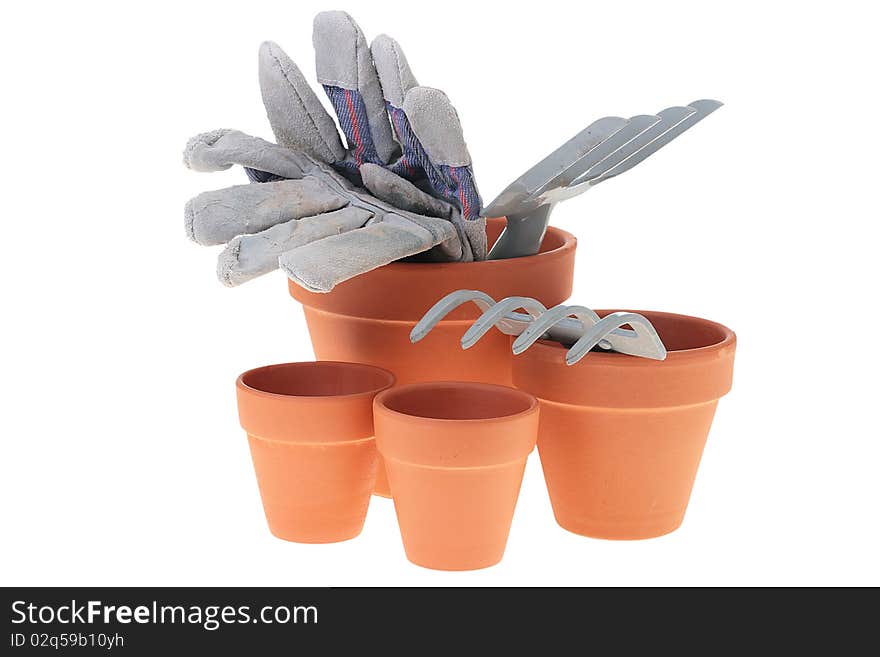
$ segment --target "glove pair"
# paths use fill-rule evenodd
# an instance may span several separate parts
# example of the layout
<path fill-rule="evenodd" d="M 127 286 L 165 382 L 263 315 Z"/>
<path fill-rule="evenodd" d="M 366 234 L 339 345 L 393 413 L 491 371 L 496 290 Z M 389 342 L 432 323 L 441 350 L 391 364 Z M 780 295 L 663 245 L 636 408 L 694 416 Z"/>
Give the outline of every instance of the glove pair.
<path fill-rule="evenodd" d="M 388 36 L 377 37 L 369 47 L 359 27 L 346 12 L 324 12 L 315 17 L 313 37 L 318 78 L 329 98 L 348 146 L 344 147 L 334 123 L 296 66 L 275 43 L 263 43 L 259 54 L 259 75 L 262 97 L 277 144 L 233 130 L 217 130 L 196 136 L 185 146 L 184 163 L 195 171 L 217 171 L 241 164 L 252 183 L 204 193 L 186 203 L 186 229 L 190 238 L 203 245 L 227 244 L 218 261 L 218 276 L 227 286 L 237 285 L 279 267 L 293 280 L 310 291 L 327 292 L 340 282 L 396 260 L 413 256 L 431 261 L 468 261 L 485 259 L 487 249 L 484 217 L 458 115 L 443 92 L 418 85 L 398 44 Z"/>

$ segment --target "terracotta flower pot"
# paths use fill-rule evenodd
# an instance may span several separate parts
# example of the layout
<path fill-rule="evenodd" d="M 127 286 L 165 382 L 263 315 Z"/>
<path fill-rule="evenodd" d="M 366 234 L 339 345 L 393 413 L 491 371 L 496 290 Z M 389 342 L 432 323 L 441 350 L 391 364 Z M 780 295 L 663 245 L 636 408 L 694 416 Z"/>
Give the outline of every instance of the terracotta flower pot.
<path fill-rule="evenodd" d="M 505 548 L 527 457 L 535 445 L 539 408 L 537 400 L 527 393 L 502 386 L 466 382 L 415 383 L 387 390 L 376 397 L 374 406 L 377 446 L 385 461 L 394 496 L 394 502 L 405 550 L 409 560 L 424 567 L 446 570 L 466 570 L 487 567 L 500 561 Z"/>
<path fill-rule="evenodd" d="M 270 531 L 281 539 L 306 543 L 321 543 L 341 541 L 355 537 L 362 529 L 375 479 L 378 457 L 373 436 L 372 403 L 374 396 L 395 384 L 391 372 L 366 365 L 334 362 L 311 362 L 273 365 L 251 370 L 241 375 L 236 382 L 240 421 L 247 434 L 262 501 Z"/>
<path fill-rule="evenodd" d="M 571 234 L 552 227 L 547 231 L 540 254 L 524 258 L 466 263 L 392 263 L 340 284 L 332 292 L 325 294 L 312 293 L 289 281 L 290 295 L 302 303 L 314 351 L 318 359 L 366 363 L 393 371 L 399 383 L 445 380 L 475 381 L 511 385 L 511 357 L 509 337 L 498 332 L 490 333 L 471 349 L 462 351 L 459 340 L 480 313 L 472 303 L 462 306 L 438 324 L 424 340 L 414 345 L 409 340 L 410 331 L 423 314 L 440 298 L 457 289 L 480 289 L 497 299 L 518 294 L 536 298 L 549 307 L 564 302 L 571 295 L 576 241 Z M 494 243 L 504 226 L 504 219 L 489 219 L 488 224 L 489 244 Z M 388 496 L 388 486 L 380 465 L 375 493 Z"/>
<path fill-rule="evenodd" d="M 666 361 L 656 361 L 608 353 L 592 353 L 571 368 L 564 365 L 565 346 L 541 341 L 514 359 L 513 372 L 515 385 L 541 399 L 541 413 L 538 448 L 555 517 L 562 527 L 578 534 L 606 539 L 644 539 L 674 531 L 682 522 L 717 402 L 731 387 L 736 339 L 731 329 L 703 319 L 667 313 L 639 311 L 652 321 L 669 352 Z"/>

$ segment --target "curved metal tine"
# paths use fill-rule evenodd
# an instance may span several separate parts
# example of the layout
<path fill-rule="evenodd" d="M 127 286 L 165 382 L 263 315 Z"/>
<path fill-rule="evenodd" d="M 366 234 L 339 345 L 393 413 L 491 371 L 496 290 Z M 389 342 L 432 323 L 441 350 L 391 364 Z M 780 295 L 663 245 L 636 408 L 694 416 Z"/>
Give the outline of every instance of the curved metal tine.
<path fill-rule="evenodd" d="M 554 341 L 564 345 L 572 345 L 583 335 L 585 328 L 582 321 L 571 317 L 564 317 L 551 326 L 539 339 L 546 339 Z M 606 343 L 609 350 L 611 345 Z"/>
<path fill-rule="evenodd" d="M 712 100 L 697 100 L 688 106 L 694 111 L 682 120 L 674 125 L 643 148 L 611 169 L 594 179 L 594 184 L 598 183 L 621 174 L 638 164 L 720 107 L 722 103 Z"/>
<path fill-rule="evenodd" d="M 539 317 L 546 312 L 546 308 L 534 298 L 513 296 L 501 300 L 492 307 L 487 309 L 466 332 L 461 339 L 462 348 L 467 349 L 474 345 L 481 337 L 493 327 L 497 325 L 500 330 L 509 335 L 519 335 L 525 323 L 505 318 L 507 314 L 520 308 L 524 309 L 533 319 Z"/>
<path fill-rule="evenodd" d="M 692 107 L 671 107 L 656 113 L 660 118 L 659 122 L 650 127 L 601 163 L 576 180 L 575 184 L 590 179 L 595 185 L 603 179 L 603 175 L 620 166 L 620 171 L 614 174 L 616 175 L 631 168 L 648 156 L 652 151 L 640 159 L 636 159 L 637 155 L 641 155 L 650 148 L 654 141 L 696 113 L 696 109 Z"/>
<path fill-rule="evenodd" d="M 617 312 L 606 316 L 584 333 L 580 340 L 571 347 L 566 355 L 566 365 L 573 365 L 583 358 L 603 339 L 608 339 L 614 350 L 620 353 L 657 360 L 665 360 L 667 352 L 653 325 L 643 316 L 637 313 Z M 615 332 L 625 324 L 629 324 L 633 329 L 634 336 L 625 336 Z"/>
<path fill-rule="evenodd" d="M 552 193 L 554 187 L 568 187 L 584 174 L 610 156 L 660 120 L 657 115 L 637 115 L 629 119 L 627 124 L 601 143 L 584 157 L 538 190 L 537 194 Z"/>
<path fill-rule="evenodd" d="M 413 344 L 422 339 L 447 315 L 458 307 L 468 302 L 472 301 L 484 311 L 494 305 L 495 301 L 492 297 L 485 293 L 477 290 L 462 290 L 455 291 L 443 297 L 430 308 L 413 328 L 410 334 L 410 339 Z"/>
<path fill-rule="evenodd" d="M 599 316 L 592 310 L 583 306 L 574 306 L 559 305 L 549 310 L 530 324 L 513 343 L 512 348 L 513 353 L 517 355 L 526 350 L 553 326 L 573 314 L 583 326 L 584 332 L 600 320 Z"/>
<path fill-rule="evenodd" d="M 622 117 L 604 117 L 592 123 L 532 167 L 504 189 L 484 210 L 484 216 L 502 216 L 513 210 L 519 210 L 516 206 L 531 196 L 538 190 L 546 186 L 557 176 L 575 164 L 593 150 L 596 146 L 630 122 Z"/>

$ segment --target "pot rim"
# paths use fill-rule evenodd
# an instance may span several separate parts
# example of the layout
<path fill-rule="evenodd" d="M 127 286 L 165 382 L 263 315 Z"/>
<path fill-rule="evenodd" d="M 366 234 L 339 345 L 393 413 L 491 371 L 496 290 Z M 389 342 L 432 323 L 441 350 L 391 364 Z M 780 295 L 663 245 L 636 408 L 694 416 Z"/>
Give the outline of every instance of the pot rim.
<path fill-rule="evenodd" d="M 539 402 L 535 396 L 525 391 L 508 386 L 486 383 L 454 381 L 429 381 L 402 385 L 383 390 L 374 399 L 374 408 L 386 414 L 421 424 L 432 424 L 443 423 L 464 424 L 478 423 L 485 424 L 504 423 L 525 417 L 538 412 Z M 527 400 L 529 404 L 524 410 L 509 414 L 483 418 L 436 418 L 410 414 L 390 408 L 385 402 L 387 398 L 395 394 L 399 394 L 421 389 L 477 389 L 486 391 L 490 390 Z"/>
<path fill-rule="evenodd" d="M 352 400 L 360 398 L 371 398 L 395 385 L 396 381 L 395 375 L 387 369 L 368 364 L 339 361 L 306 361 L 270 364 L 250 369 L 240 374 L 236 380 L 236 385 L 239 390 L 260 397 L 277 400 L 295 400 L 321 402 L 327 402 L 337 400 Z M 261 371 L 273 369 L 311 369 L 316 366 L 329 366 L 333 369 L 371 371 L 384 376 L 386 380 L 384 384 L 372 387 L 366 390 L 351 393 L 327 395 L 305 395 L 285 394 L 272 392 L 253 387 L 244 382 L 245 377 Z"/>
<path fill-rule="evenodd" d="M 543 260 L 560 258 L 577 247 L 577 239 L 575 235 L 558 227 L 552 225 L 547 227 L 544 240 L 551 234 L 559 237 L 562 241 L 559 246 L 533 255 L 506 259 L 469 261 L 465 262 L 455 261 L 429 262 L 407 262 L 395 261 L 376 268 L 393 274 L 404 275 L 408 272 L 430 270 L 445 270 L 451 268 L 461 272 L 463 268 L 471 268 L 478 267 L 482 269 L 507 268 L 522 266 L 526 267 L 530 266 L 537 260 Z M 288 278 L 289 287 L 291 291 L 322 295 L 303 288 Z M 506 218 L 495 218 L 488 221 L 502 221 L 506 222 Z M 358 276 L 343 283 L 362 278 Z"/>
<path fill-rule="evenodd" d="M 558 257 L 568 251 L 575 249 L 578 240 L 575 235 L 555 226 L 548 226 L 545 235 L 552 233 L 557 235 L 562 239 L 562 243 L 557 247 L 528 256 L 522 256 L 513 258 L 490 260 L 486 259 L 466 262 L 449 261 L 437 262 L 404 262 L 396 261 L 383 266 L 387 269 L 394 271 L 399 269 L 405 271 L 415 267 L 429 267 L 439 269 L 444 269 L 450 267 L 455 267 L 459 268 L 463 266 L 472 267 L 476 266 L 485 267 L 509 267 L 514 263 L 521 263 L 527 260 L 532 262 L 536 259 L 545 259 L 549 257 Z M 499 218 L 495 220 L 502 220 L 506 222 L 506 218 Z"/>
<path fill-rule="evenodd" d="M 444 296 L 457 289 L 469 289 L 477 287 L 497 299 L 517 294 L 541 299 L 546 304 L 559 304 L 570 296 L 577 242 L 573 235 L 554 227 L 549 227 L 543 243 L 546 251 L 530 256 L 500 260 L 486 260 L 466 262 L 392 262 L 340 283 L 327 294 L 310 291 L 287 279 L 288 294 L 305 307 L 307 313 L 313 310 L 324 311 L 335 316 L 416 322 L 423 316 L 424 312 Z M 454 309 L 447 319 L 477 318 L 476 307 L 468 305 Z M 492 221 L 492 236 L 501 231 L 503 220 Z M 361 360 L 346 357 L 343 360 Z"/>

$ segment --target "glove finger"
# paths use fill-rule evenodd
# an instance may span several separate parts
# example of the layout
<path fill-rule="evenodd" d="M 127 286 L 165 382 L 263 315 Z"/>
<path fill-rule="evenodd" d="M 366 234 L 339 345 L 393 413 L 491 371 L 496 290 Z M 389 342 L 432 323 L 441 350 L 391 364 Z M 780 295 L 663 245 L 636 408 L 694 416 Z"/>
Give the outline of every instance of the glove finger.
<path fill-rule="evenodd" d="M 359 170 L 364 185 L 373 195 L 395 207 L 422 215 L 447 218 L 452 215 L 453 207 L 449 204 L 424 192 L 407 180 L 387 169 L 375 164 L 364 164 Z"/>
<path fill-rule="evenodd" d="M 481 214 L 481 201 L 472 172 L 471 161 L 457 113 L 445 94 L 440 90 L 424 87 L 413 87 L 406 95 L 403 109 L 413 135 L 412 148 L 427 176 L 430 185 L 436 194 L 456 206 L 466 221 L 476 220 Z"/>
<path fill-rule="evenodd" d="M 255 234 L 237 236 L 230 241 L 219 257 L 217 270 L 218 278 L 226 285 L 232 287 L 277 269 L 279 256 L 287 251 L 324 238 L 354 230 L 362 226 L 373 217 L 373 213 L 353 206 L 349 206 L 339 210 L 315 216 L 291 220 L 274 226 Z"/>
<path fill-rule="evenodd" d="M 385 103 L 397 108 L 402 108 L 406 94 L 410 89 L 419 86 L 399 43 L 387 35 L 382 34 L 375 38 L 370 47 L 372 57 L 380 82 Z"/>
<path fill-rule="evenodd" d="M 471 159 L 465 142 L 461 125 L 457 112 L 444 92 L 433 88 L 418 86 L 408 90 L 404 100 L 403 109 L 415 135 L 428 155 L 435 164 L 459 167 L 471 165 Z"/>
<path fill-rule="evenodd" d="M 371 53 L 380 80 L 387 111 L 398 140 L 402 148 L 402 156 L 391 166 L 395 173 L 410 180 L 417 180 L 426 176 L 419 162 L 415 139 L 403 110 L 404 100 L 407 92 L 418 85 L 400 45 L 388 35 L 380 35 L 371 43 Z"/>
<path fill-rule="evenodd" d="M 467 245 L 463 250 L 462 261 L 474 260 L 478 261 L 486 259 L 488 250 L 486 227 L 486 221 L 485 217 L 478 217 L 474 219 L 463 221 L 458 224 L 461 228 L 464 234 L 462 241 Z"/>
<path fill-rule="evenodd" d="M 320 12 L 315 18 L 313 35 L 318 80 L 324 87 L 337 115 L 341 127 L 346 136 L 351 156 L 351 167 L 356 168 L 366 162 L 385 164 L 396 158 L 399 150 L 392 136 L 378 76 L 365 38 L 359 27 L 347 13 L 340 11 Z"/>
<path fill-rule="evenodd" d="M 326 163 L 334 163 L 345 159 L 345 153 L 335 124 L 294 62 L 273 42 L 264 42 L 259 50 L 259 77 L 262 96 L 270 124 L 279 144 L 288 148 L 301 150 Z"/>
<path fill-rule="evenodd" d="M 197 135 L 189 140 L 184 151 L 184 165 L 195 171 L 210 172 L 228 169 L 233 165 L 240 165 L 254 170 L 287 178 L 300 178 L 314 166 L 300 153 L 283 148 L 259 138 L 234 130 L 215 130 Z"/>
<path fill-rule="evenodd" d="M 402 216 L 386 215 L 381 222 L 372 223 L 366 227 L 316 241 L 284 253 L 279 259 L 279 266 L 294 282 L 313 292 L 329 292 L 339 283 L 396 260 L 423 252 L 444 241 L 457 238 L 451 222 L 435 218 L 418 226 Z"/>
<path fill-rule="evenodd" d="M 189 238 L 202 245 L 222 244 L 239 235 L 256 233 L 282 222 L 336 210 L 348 204 L 347 200 L 316 179 L 308 177 L 302 179 L 242 185 L 203 193 L 187 202 L 185 210 L 185 226 Z"/>

